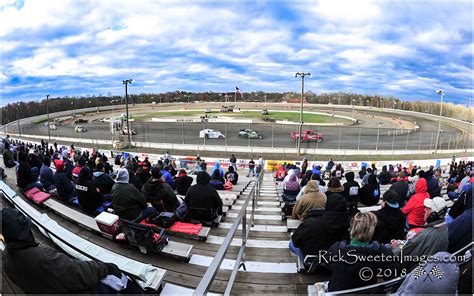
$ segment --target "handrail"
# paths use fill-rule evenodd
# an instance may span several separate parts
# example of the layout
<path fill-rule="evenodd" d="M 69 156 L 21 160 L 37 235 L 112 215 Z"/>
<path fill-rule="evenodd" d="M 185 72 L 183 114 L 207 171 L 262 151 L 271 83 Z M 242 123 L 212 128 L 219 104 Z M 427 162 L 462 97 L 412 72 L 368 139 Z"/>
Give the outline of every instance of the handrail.
<path fill-rule="evenodd" d="M 254 214 L 256 206 L 256 199 L 260 194 L 261 183 L 263 180 L 264 170 L 262 169 L 260 174 L 250 192 L 247 196 L 243 205 L 233 224 L 230 229 L 209 267 L 199 283 L 193 294 L 194 296 L 206 295 L 217 274 L 228 250 L 237 231 L 240 224 L 242 223 L 242 243 L 231 274 L 226 287 L 224 295 L 230 295 L 231 290 L 239 269 L 242 265 L 245 269 L 244 261 L 245 263 L 245 252 L 246 244 L 251 227 L 254 225 Z M 247 222 L 247 206 L 251 199 L 252 201 L 252 208 L 249 220 Z"/>

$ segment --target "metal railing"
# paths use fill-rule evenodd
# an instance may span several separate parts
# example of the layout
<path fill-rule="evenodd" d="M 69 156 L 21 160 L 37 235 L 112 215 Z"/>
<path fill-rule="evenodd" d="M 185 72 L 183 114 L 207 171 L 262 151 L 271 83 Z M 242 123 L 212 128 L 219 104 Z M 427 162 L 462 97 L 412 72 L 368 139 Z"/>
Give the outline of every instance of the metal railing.
<path fill-rule="evenodd" d="M 194 292 L 193 295 L 205 295 L 209 290 L 215 278 L 226 255 L 240 224 L 242 224 L 242 242 L 231 274 L 225 290 L 224 295 L 230 295 L 231 290 L 240 267 L 245 268 L 245 254 L 246 244 L 250 230 L 250 228 L 254 226 L 254 214 L 257 203 L 257 198 L 260 194 L 261 184 L 263 182 L 264 170 L 261 170 L 260 174 L 246 198 L 241 209 L 214 258 L 210 265 Z M 247 208 L 250 201 L 252 202 L 252 206 L 250 214 L 250 218 L 247 218 Z"/>

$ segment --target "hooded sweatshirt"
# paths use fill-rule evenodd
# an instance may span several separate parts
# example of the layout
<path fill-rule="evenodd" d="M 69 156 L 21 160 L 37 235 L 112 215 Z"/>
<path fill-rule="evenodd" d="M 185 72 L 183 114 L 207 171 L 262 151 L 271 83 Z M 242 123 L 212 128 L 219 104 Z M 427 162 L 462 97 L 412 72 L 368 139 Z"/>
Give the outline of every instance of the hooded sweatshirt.
<path fill-rule="evenodd" d="M 189 209 L 194 208 L 199 208 L 203 209 L 214 210 L 217 214 L 222 215 L 222 201 L 216 189 L 209 184 L 211 178 L 207 172 L 199 172 L 196 179 L 197 183 L 189 188 L 186 194 L 185 199 L 186 204 Z"/>
<path fill-rule="evenodd" d="M 376 175 L 372 174 L 368 177 L 368 184 L 367 184 L 360 189 L 359 194 L 359 201 L 363 204 L 367 206 L 372 206 L 377 205 L 380 199 L 380 189 L 379 185 L 377 181 Z"/>
<path fill-rule="evenodd" d="M 95 214 L 98 207 L 102 205 L 103 195 L 91 179 L 90 176 L 90 169 L 87 167 L 83 167 L 79 175 L 79 178 L 75 186 L 76 191 L 79 203 L 81 208 L 88 213 Z"/>
<path fill-rule="evenodd" d="M 40 181 L 43 185 L 46 190 L 50 190 L 54 188 L 54 177 L 53 172 L 51 168 L 43 164 L 41 167 L 40 172 Z"/>
<path fill-rule="evenodd" d="M 161 201 L 165 211 L 168 212 L 174 212 L 179 205 L 179 202 L 177 198 L 175 193 L 171 187 L 161 179 L 150 179 L 142 186 L 142 192 L 148 200 L 156 200 Z"/>
<path fill-rule="evenodd" d="M 409 186 L 407 182 L 402 180 L 400 181 L 398 181 L 391 186 L 390 189 L 396 191 L 398 196 L 397 202 L 398 201 L 400 207 L 403 207 L 406 201 L 406 197 L 409 189 Z"/>
<path fill-rule="evenodd" d="M 344 190 L 343 195 L 346 199 L 348 201 L 352 201 L 357 202 L 359 199 L 359 195 L 358 193 L 360 188 L 359 183 L 354 180 L 355 176 L 354 172 L 349 172 L 344 175 L 347 181 L 347 182 L 343 184 Z"/>
<path fill-rule="evenodd" d="M 312 180 L 307 183 L 303 196 L 298 200 L 293 210 L 292 216 L 294 219 L 298 219 L 303 220 L 309 210 L 314 209 L 324 209 L 326 205 L 327 198 L 325 194 L 319 191 L 319 187 L 316 181 Z"/>
<path fill-rule="evenodd" d="M 334 243 L 342 240 L 348 237 L 349 218 L 345 204 L 345 200 L 343 196 L 339 194 L 334 194 L 332 199 L 328 200 L 326 204 L 326 208 L 322 215 L 318 217 L 311 216 L 306 218 L 302 224 L 297 229 L 292 236 L 292 239 L 294 246 L 302 250 L 303 256 L 310 255 L 317 255 L 320 250 L 326 250 Z"/>
<path fill-rule="evenodd" d="M 104 263 L 96 261 L 83 261 L 77 260 L 57 251 L 53 248 L 38 245 L 35 240 L 31 231 L 31 220 L 28 219 L 16 209 L 4 208 L 2 211 L 2 221 L 3 235 L 6 241 L 6 249 L 3 253 L 3 259 L 4 270 L 11 280 L 27 294 L 64 294 L 84 292 L 94 293 L 97 283 L 107 275 L 107 268 Z"/>
<path fill-rule="evenodd" d="M 120 218 L 125 219 L 131 221 L 135 220 L 147 206 L 147 202 L 146 199 L 140 191 L 134 186 L 128 183 L 129 181 L 129 174 L 127 169 L 121 168 L 118 172 L 117 177 L 115 181 L 116 184 L 112 187 L 111 193 L 112 199 L 112 206 L 115 212 Z"/>
<path fill-rule="evenodd" d="M 430 196 L 427 192 L 427 184 L 426 179 L 420 178 L 417 182 L 415 186 L 415 193 L 410 199 L 402 210 L 405 215 L 407 216 L 408 224 L 414 226 L 421 226 L 425 224 L 424 217 L 424 213 L 425 209 L 424 200 Z"/>
<path fill-rule="evenodd" d="M 215 165 L 213 169 L 210 174 L 212 176 L 216 170 L 219 171 L 219 175 L 223 178 L 224 177 L 224 173 L 220 166 L 220 163 L 219 162 L 215 162 Z"/>
<path fill-rule="evenodd" d="M 71 198 L 74 192 L 74 186 L 70 179 L 68 177 L 64 170 L 64 162 L 61 160 L 55 160 L 54 162 L 56 169 L 56 171 L 54 175 L 54 184 L 56 187 L 58 196 L 63 199 L 67 199 Z"/>
<path fill-rule="evenodd" d="M 176 190 L 179 195 L 185 195 L 187 191 L 190 187 L 193 181 L 193 178 L 189 176 L 185 173 L 180 173 L 175 179 Z"/>
<path fill-rule="evenodd" d="M 101 193 L 106 194 L 110 194 L 112 188 L 115 183 L 113 179 L 107 174 L 102 171 L 97 171 L 93 173 L 93 177 L 92 180 L 94 183 L 99 189 Z"/>
<path fill-rule="evenodd" d="M 300 184 L 299 186 L 297 175 L 293 173 L 289 178 L 289 179 L 285 184 L 285 181 L 283 185 L 285 190 L 292 191 L 298 191 L 300 188 Z"/>
<path fill-rule="evenodd" d="M 393 239 L 404 239 L 406 235 L 404 230 L 405 226 L 405 220 L 406 218 L 402 211 L 398 208 L 392 208 L 386 204 L 384 207 L 379 210 L 374 212 L 377 217 L 377 225 L 374 234 L 373 239 L 381 243 L 389 243 Z"/>

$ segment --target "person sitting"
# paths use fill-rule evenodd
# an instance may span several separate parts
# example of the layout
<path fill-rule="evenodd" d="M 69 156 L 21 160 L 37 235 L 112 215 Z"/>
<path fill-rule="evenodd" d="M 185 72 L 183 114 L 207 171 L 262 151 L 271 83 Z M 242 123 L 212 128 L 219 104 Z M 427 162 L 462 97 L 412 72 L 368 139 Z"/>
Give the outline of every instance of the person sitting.
<path fill-rule="evenodd" d="M 359 190 L 359 201 L 363 204 L 367 206 L 372 206 L 377 205 L 380 199 L 380 187 L 377 181 L 377 178 L 375 174 L 371 174 L 368 179 L 368 183 Z"/>
<path fill-rule="evenodd" d="M 376 275 L 378 270 L 384 270 L 389 269 L 393 271 L 398 270 L 398 263 L 385 260 L 358 260 L 354 258 L 372 256 L 393 256 L 391 249 L 378 242 L 373 240 L 373 236 L 377 223 L 377 219 L 376 215 L 370 212 L 358 212 L 352 219 L 350 223 L 350 240 L 346 240 L 334 243 L 329 249 L 329 253 L 344 260 L 334 260 L 328 263 L 328 267 L 332 272 L 331 278 L 328 284 L 328 292 L 345 290 L 369 285 L 377 283 L 377 276 L 373 276 L 368 279 L 358 276 L 364 270 L 370 270 L 372 275 Z"/>
<path fill-rule="evenodd" d="M 410 228 L 414 228 L 422 226 L 425 222 L 424 218 L 425 212 L 425 207 L 424 200 L 429 199 L 429 195 L 427 192 L 427 184 L 426 179 L 422 178 L 416 182 L 415 187 L 415 193 L 408 201 L 405 206 L 402 210 L 407 217 L 407 223 Z"/>
<path fill-rule="evenodd" d="M 304 262 L 304 258 L 308 255 L 318 255 L 320 250 L 327 250 L 334 243 L 342 240 L 348 237 L 349 218 L 345 204 L 344 197 L 338 194 L 334 194 L 332 199 L 327 201 L 325 210 L 322 215 L 317 217 L 311 216 L 307 217 L 298 227 L 291 237 L 290 244 L 290 250 L 301 258 L 300 259 Z"/>
<path fill-rule="evenodd" d="M 275 174 L 275 177 L 276 181 L 283 181 L 286 176 L 287 172 L 286 173 L 285 167 L 284 165 L 280 165 L 280 166 L 277 170 Z"/>
<path fill-rule="evenodd" d="M 105 172 L 105 167 L 103 163 L 101 162 L 96 165 L 96 170 L 93 174 L 92 180 L 97 187 L 99 188 L 100 192 L 106 195 L 110 194 L 111 191 L 114 184 L 115 184 L 114 180 L 110 177 L 110 175 Z"/>
<path fill-rule="evenodd" d="M 45 190 L 50 191 L 55 189 L 54 180 L 54 175 L 52 170 L 50 167 L 51 163 L 51 159 L 49 157 L 45 157 L 43 160 L 43 165 L 41 166 L 40 173 L 40 181 L 43 185 Z"/>
<path fill-rule="evenodd" d="M 175 189 L 176 187 L 175 180 L 174 180 L 172 175 L 170 172 L 170 166 L 166 165 L 165 165 L 163 169 L 162 169 L 160 173 L 161 173 L 162 177 L 166 182 L 167 183 L 171 186 L 171 188 Z"/>
<path fill-rule="evenodd" d="M 189 210 L 188 216 L 192 219 L 204 221 L 211 221 L 215 219 L 218 215 L 222 215 L 222 201 L 216 189 L 209 184 L 211 178 L 207 172 L 201 171 L 203 172 L 199 172 L 196 179 L 197 183 L 189 188 L 186 194 L 185 199 L 185 203 Z M 200 214 L 203 213 L 192 209 L 199 209 L 207 211 L 208 214 Z"/>
<path fill-rule="evenodd" d="M 11 151 L 10 150 L 10 145 L 7 143 L 5 143 L 5 145 L 3 149 L 3 158 L 4 164 L 6 168 L 11 168 L 15 167 L 15 161 L 13 160 L 13 156 Z"/>
<path fill-rule="evenodd" d="M 69 202 L 71 201 L 75 193 L 74 186 L 72 182 L 68 177 L 65 171 L 65 163 L 59 159 L 55 159 L 54 163 L 56 170 L 54 177 L 54 184 L 57 190 L 57 195 L 63 200 Z"/>
<path fill-rule="evenodd" d="M 310 180 L 308 180 L 308 182 L 312 180 L 316 181 L 318 185 L 319 191 L 319 192 L 324 193 L 326 192 L 326 188 L 324 187 L 325 183 L 324 182 L 321 178 L 320 175 L 315 174 L 311 174 Z M 306 185 L 301 188 L 296 198 L 297 201 L 302 197 L 306 188 L 307 182 Z"/>
<path fill-rule="evenodd" d="M 64 171 L 68 179 L 72 180 L 72 172 L 74 168 L 72 161 L 70 159 L 70 155 L 66 148 L 61 153 L 62 158 L 64 165 Z"/>
<path fill-rule="evenodd" d="M 368 180 L 370 176 L 371 174 L 372 176 L 372 170 L 371 168 L 367 168 L 366 170 L 366 174 L 363 177 L 361 183 L 362 186 L 366 186 L 364 185 L 368 184 Z"/>
<path fill-rule="evenodd" d="M 449 235 L 448 228 L 444 220 L 444 216 L 446 212 L 446 203 L 442 197 L 436 197 L 432 199 L 428 198 L 424 199 L 425 210 L 424 208 L 423 226 L 416 228 L 412 228 L 407 234 L 407 241 L 400 241 L 392 240 L 391 243 L 393 251 L 397 255 L 401 254 L 414 257 L 425 256 L 429 256 L 441 251 L 447 251 L 449 243 Z M 413 266 L 413 264 L 418 262 L 407 261 L 405 266 Z"/>
<path fill-rule="evenodd" d="M 308 170 L 309 171 L 306 171 L 302 178 L 302 180 L 300 182 L 300 187 L 303 188 L 311 179 L 312 174 L 313 176 L 312 171 Z"/>
<path fill-rule="evenodd" d="M 331 173 L 331 177 L 335 177 L 339 179 L 340 180 L 342 179 L 344 172 L 344 170 L 341 164 L 337 164 L 335 170 Z"/>
<path fill-rule="evenodd" d="M 173 212 L 179 207 L 180 203 L 175 193 L 171 187 L 164 181 L 158 168 L 153 167 L 151 171 L 151 178 L 143 185 L 142 192 L 147 200 L 149 200 L 158 212 Z"/>
<path fill-rule="evenodd" d="M 293 219 L 299 219 L 303 221 L 310 209 L 324 209 L 326 204 L 327 198 L 325 194 L 320 192 L 318 186 L 317 181 L 309 181 L 305 189 L 304 194 L 297 202 L 293 209 L 292 216 Z"/>
<path fill-rule="evenodd" d="M 391 176 L 390 175 L 387 169 L 387 167 L 385 164 L 382 168 L 382 172 L 378 175 L 378 180 L 379 178 L 380 185 L 384 185 L 389 184 Z"/>
<path fill-rule="evenodd" d="M 28 158 L 26 153 L 21 150 L 18 154 L 18 159 L 19 163 L 17 173 L 17 184 L 23 191 L 27 191 L 35 187 L 42 191 L 43 185 L 37 181 L 37 175 L 35 176 L 29 163 Z"/>
<path fill-rule="evenodd" d="M 365 165 L 364 164 L 361 168 L 361 169 L 358 174 L 360 179 L 363 179 L 366 174 L 367 174 L 367 170 Z"/>
<path fill-rule="evenodd" d="M 407 195 L 409 191 L 409 186 L 407 182 L 403 180 L 400 180 L 391 185 L 389 189 L 396 191 L 397 193 L 398 198 L 397 201 L 401 209 L 402 208 L 403 208 L 405 204 Z"/>
<path fill-rule="evenodd" d="M 113 186 L 111 191 L 112 205 L 115 214 L 124 219 L 138 223 L 149 216 L 156 215 L 156 208 L 147 206 L 147 200 L 139 190 L 133 185 L 129 183 L 129 174 L 127 169 L 122 168 L 118 171 L 114 186 Z"/>
<path fill-rule="evenodd" d="M 287 182 L 283 182 L 283 189 L 289 191 L 299 191 L 300 189 L 300 184 L 299 186 L 297 175 L 293 173 L 294 174 L 291 174 L 288 181 Z"/>
<path fill-rule="evenodd" d="M 335 177 L 332 177 L 329 181 L 327 190 L 325 193 L 328 199 L 329 200 L 332 194 L 339 193 L 337 194 L 342 194 L 344 191 L 344 189 L 341 184 L 339 179 Z"/>
<path fill-rule="evenodd" d="M 78 159 L 77 164 L 72 171 L 72 180 L 76 183 L 79 177 L 80 173 L 82 169 L 86 164 L 86 163 L 85 159 L 81 157 L 81 158 Z"/>
<path fill-rule="evenodd" d="M 221 176 L 219 171 L 217 170 L 213 170 L 213 174 L 211 175 L 211 179 L 209 184 L 215 188 L 217 190 L 224 190 L 224 185 L 225 181 L 223 177 Z"/>
<path fill-rule="evenodd" d="M 378 222 L 375 231 L 373 239 L 381 243 L 389 243 L 393 239 L 405 239 L 405 232 L 404 230 L 406 222 L 406 217 L 400 209 L 397 201 L 398 199 L 398 194 L 393 190 L 388 189 L 384 194 L 380 210 L 373 212 L 377 217 Z"/>
<path fill-rule="evenodd" d="M 230 181 L 233 185 L 236 185 L 237 184 L 239 175 L 238 174 L 235 170 L 233 166 L 229 166 L 228 170 L 229 171 L 225 173 L 225 179 L 226 181 Z"/>
<path fill-rule="evenodd" d="M 179 195 L 186 195 L 187 190 L 189 189 L 193 181 L 193 178 L 187 175 L 186 171 L 183 169 L 181 169 L 178 174 L 178 176 L 174 178 L 175 180 L 176 190 Z"/>
<path fill-rule="evenodd" d="M 453 190 L 448 190 L 447 194 L 450 199 L 453 200 L 457 199 L 463 192 L 464 190 L 464 186 L 468 183 L 470 178 L 466 171 L 462 170 L 459 174 L 458 179 L 460 179 L 457 189 Z"/>
<path fill-rule="evenodd" d="M 91 175 L 90 168 L 87 166 L 82 167 L 82 168 L 75 186 L 77 196 L 80 207 L 85 211 L 90 214 L 96 214 L 97 212 L 96 210 L 101 206 L 104 200 L 104 196 L 103 195 L 98 188 L 91 179 Z"/>
<path fill-rule="evenodd" d="M 32 222 L 19 211 L 11 208 L 3 208 L 2 213 L 2 234 L 5 240 L 6 247 L 3 253 L 3 266 L 5 274 L 26 294 L 75 294 L 86 293 L 95 294 L 100 283 L 108 274 L 121 278 L 121 271 L 115 264 L 91 260 L 81 261 L 59 252 L 55 248 L 39 245 L 36 241 L 31 230 Z"/>
<path fill-rule="evenodd" d="M 346 199 L 346 201 L 349 211 L 349 213 L 352 217 L 357 211 L 358 204 L 359 198 L 359 192 L 360 188 L 359 183 L 354 180 L 355 176 L 354 172 L 349 172 L 345 174 L 346 182 L 343 186 L 344 188 L 343 195 Z"/>
<path fill-rule="evenodd" d="M 465 192 L 464 200 L 465 208 L 463 212 L 458 216 L 450 223 L 448 224 L 449 238 L 449 242 L 448 251 L 451 253 L 455 252 L 464 247 L 470 242 L 472 241 L 472 182 L 471 185 Z"/>
<path fill-rule="evenodd" d="M 220 163 L 216 161 L 215 164 L 215 165 L 210 174 L 212 176 L 214 175 L 215 171 L 218 171 L 219 175 L 219 176 L 224 177 L 224 173 L 220 166 Z"/>

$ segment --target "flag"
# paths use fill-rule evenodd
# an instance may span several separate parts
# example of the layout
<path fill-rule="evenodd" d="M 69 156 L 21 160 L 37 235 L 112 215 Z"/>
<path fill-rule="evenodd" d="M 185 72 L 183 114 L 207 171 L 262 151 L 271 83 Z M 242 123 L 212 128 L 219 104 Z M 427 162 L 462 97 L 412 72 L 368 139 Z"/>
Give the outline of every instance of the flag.
<path fill-rule="evenodd" d="M 236 85 L 236 92 L 237 94 L 241 94 L 240 90 Z"/>
<path fill-rule="evenodd" d="M 435 266 L 431 269 L 430 274 L 434 275 L 434 276 L 440 280 L 441 280 L 444 274 L 444 273 L 441 268 L 435 265 L 433 265 Z"/>
<path fill-rule="evenodd" d="M 422 275 L 426 275 L 427 274 L 424 268 L 422 267 L 424 266 L 418 265 L 413 272 L 413 275 L 415 279 L 417 279 L 421 277 Z"/>

